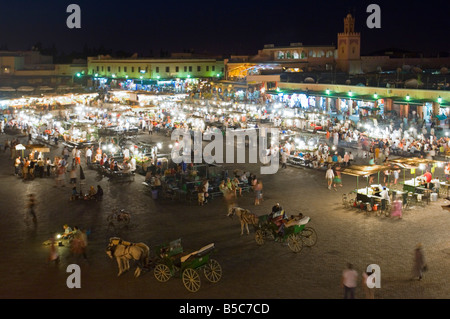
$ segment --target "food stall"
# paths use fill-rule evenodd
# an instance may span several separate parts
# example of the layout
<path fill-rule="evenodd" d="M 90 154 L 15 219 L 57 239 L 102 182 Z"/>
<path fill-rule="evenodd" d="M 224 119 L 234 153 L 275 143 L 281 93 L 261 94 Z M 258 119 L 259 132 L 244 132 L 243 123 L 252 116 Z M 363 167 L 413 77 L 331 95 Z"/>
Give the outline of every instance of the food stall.
<path fill-rule="evenodd" d="M 427 184 L 422 176 L 428 167 L 433 176 L 436 167 L 442 167 L 444 163 L 434 160 L 419 158 L 400 158 L 396 159 L 388 160 L 388 162 L 402 168 L 403 170 L 403 191 L 410 193 L 417 194 L 425 194 L 426 192 L 434 187 L 434 183 Z M 407 180 L 406 177 L 406 170 L 410 170 L 412 178 Z M 420 174 L 417 174 L 417 169 L 420 170 Z M 435 181 L 434 177 L 432 181 Z"/>
<path fill-rule="evenodd" d="M 391 167 L 386 165 L 353 165 L 342 170 L 342 174 L 350 175 L 357 177 L 357 181 L 356 188 L 354 191 L 356 194 L 356 203 L 366 204 L 369 203 L 372 208 L 375 204 L 382 205 L 382 199 L 380 194 L 383 189 L 383 187 L 380 182 L 380 172 L 391 169 Z M 362 188 L 359 187 L 359 177 L 363 177 L 367 179 L 366 187 Z M 375 174 L 378 176 L 377 183 L 375 184 L 369 184 L 370 176 Z M 390 191 L 387 187 L 388 193 Z"/>

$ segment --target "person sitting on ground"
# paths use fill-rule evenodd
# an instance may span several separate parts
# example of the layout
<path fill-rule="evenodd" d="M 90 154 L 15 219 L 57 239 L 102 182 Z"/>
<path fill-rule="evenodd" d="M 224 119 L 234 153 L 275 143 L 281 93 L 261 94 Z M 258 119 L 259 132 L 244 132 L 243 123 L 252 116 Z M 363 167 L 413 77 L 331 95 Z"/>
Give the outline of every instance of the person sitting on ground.
<path fill-rule="evenodd" d="M 123 164 L 122 172 L 125 174 L 131 173 L 131 168 L 130 164 L 126 161 L 124 161 Z"/>
<path fill-rule="evenodd" d="M 97 185 L 97 191 L 94 196 L 96 200 L 98 200 L 102 199 L 103 195 L 103 190 L 100 185 Z"/>
<path fill-rule="evenodd" d="M 91 185 L 90 188 L 87 198 L 90 199 L 96 198 L 95 197 L 96 193 L 95 189 L 93 185 Z"/>
<path fill-rule="evenodd" d="M 63 225 L 64 231 L 64 233 L 62 235 L 62 239 L 68 239 L 73 235 L 73 231 L 71 227 L 69 227 L 67 224 Z"/>
<path fill-rule="evenodd" d="M 242 189 L 239 185 L 239 181 L 237 177 L 233 178 L 232 182 L 232 186 L 234 190 L 234 196 L 237 197 L 237 192 L 239 192 L 239 195 L 242 196 Z"/>

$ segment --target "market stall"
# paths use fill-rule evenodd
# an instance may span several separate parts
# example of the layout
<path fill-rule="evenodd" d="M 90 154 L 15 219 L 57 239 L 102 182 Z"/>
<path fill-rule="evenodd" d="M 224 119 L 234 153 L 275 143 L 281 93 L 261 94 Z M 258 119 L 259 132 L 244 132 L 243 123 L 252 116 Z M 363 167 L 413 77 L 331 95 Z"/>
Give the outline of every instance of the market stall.
<path fill-rule="evenodd" d="M 380 182 L 380 172 L 391 169 L 391 167 L 386 165 L 353 165 L 349 167 L 342 170 L 342 174 L 350 175 L 357 177 L 356 189 L 354 191 L 356 194 L 356 202 L 359 202 L 365 204 L 369 203 L 371 208 L 372 207 L 377 204 L 382 206 L 383 203 L 381 194 L 383 187 Z M 360 188 L 359 181 L 359 177 L 363 177 L 367 179 L 367 183 L 365 187 Z M 371 175 L 378 175 L 377 183 L 371 182 Z M 386 190 L 389 194 L 390 191 L 386 186 Z"/>
<path fill-rule="evenodd" d="M 414 157 L 416 158 L 400 158 L 396 159 L 388 160 L 388 163 L 393 164 L 403 169 L 403 191 L 413 193 L 424 194 L 428 190 L 435 188 L 435 184 L 441 182 L 433 177 L 436 167 L 443 167 L 443 163 L 438 161 L 428 159 L 420 158 Z M 432 183 L 427 183 L 423 176 L 424 172 L 428 169 L 432 176 Z M 406 177 L 406 170 L 410 170 L 411 174 L 413 177 L 407 180 Z M 417 170 L 420 170 L 420 174 L 417 174 Z"/>

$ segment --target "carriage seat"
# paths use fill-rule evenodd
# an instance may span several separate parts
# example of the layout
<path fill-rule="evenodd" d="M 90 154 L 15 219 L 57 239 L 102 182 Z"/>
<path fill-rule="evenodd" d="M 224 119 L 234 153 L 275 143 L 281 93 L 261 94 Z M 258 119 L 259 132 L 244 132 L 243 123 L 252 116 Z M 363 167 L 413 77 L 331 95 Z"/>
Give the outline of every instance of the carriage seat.
<path fill-rule="evenodd" d="M 214 243 L 212 243 L 208 245 L 203 247 L 197 251 L 195 251 L 191 253 L 180 258 L 181 263 L 183 263 L 187 260 L 192 256 L 202 256 L 214 248 Z"/>
<path fill-rule="evenodd" d="M 299 220 L 293 219 L 287 222 L 285 225 L 287 227 L 298 225 L 298 226 L 307 224 L 309 222 L 310 218 L 311 217 L 306 216 Z"/>

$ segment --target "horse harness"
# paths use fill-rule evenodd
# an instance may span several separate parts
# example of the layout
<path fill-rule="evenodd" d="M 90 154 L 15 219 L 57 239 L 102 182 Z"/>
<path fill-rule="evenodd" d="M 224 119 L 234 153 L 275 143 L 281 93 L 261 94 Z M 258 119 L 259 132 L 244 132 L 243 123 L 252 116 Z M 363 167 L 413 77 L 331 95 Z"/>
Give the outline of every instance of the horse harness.
<path fill-rule="evenodd" d="M 124 253 L 124 255 L 128 254 L 131 247 L 137 245 L 134 243 L 130 243 L 132 242 L 125 241 L 120 238 L 114 238 L 110 240 L 110 243 L 109 248 L 113 255 L 114 255 L 116 249 L 118 245 L 120 245 L 125 246 Z"/>

